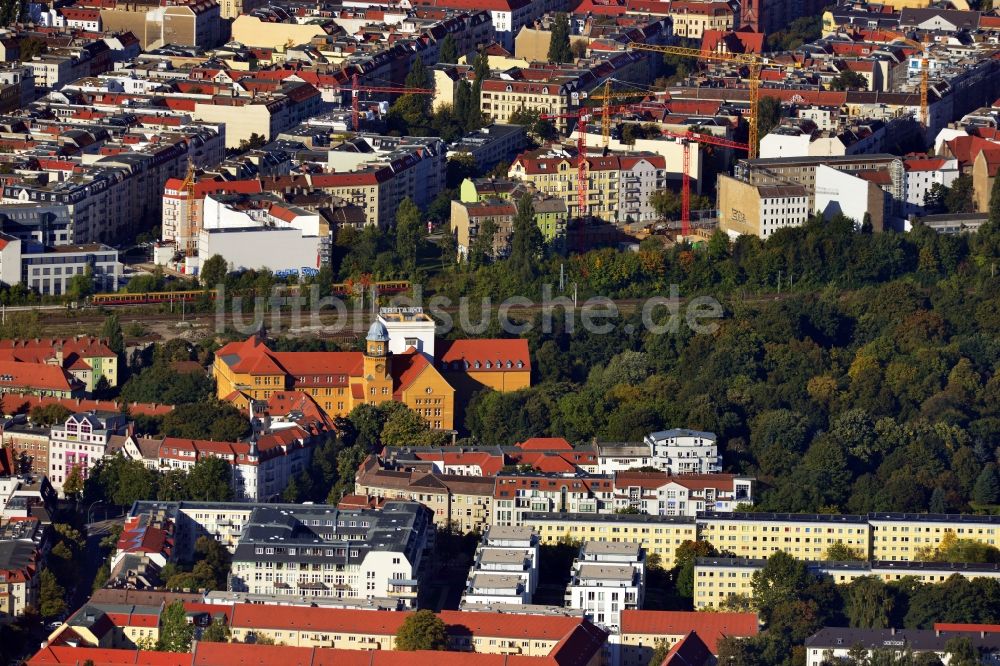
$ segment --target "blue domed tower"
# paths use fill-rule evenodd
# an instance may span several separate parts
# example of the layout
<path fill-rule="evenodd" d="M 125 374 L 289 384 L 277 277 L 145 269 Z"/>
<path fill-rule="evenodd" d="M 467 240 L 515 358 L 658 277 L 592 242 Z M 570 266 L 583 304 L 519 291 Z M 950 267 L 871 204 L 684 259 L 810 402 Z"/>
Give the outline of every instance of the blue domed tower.
<path fill-rule="evenodd" d="M 389 338 L 388 331 L 383 323 L 377 320 L 371 324 L 366 337 L 366 344 L 364 358 L 364 400 L 370 404 L 379 404 L 392 398 L 391 358 L 388 352 Z"/>

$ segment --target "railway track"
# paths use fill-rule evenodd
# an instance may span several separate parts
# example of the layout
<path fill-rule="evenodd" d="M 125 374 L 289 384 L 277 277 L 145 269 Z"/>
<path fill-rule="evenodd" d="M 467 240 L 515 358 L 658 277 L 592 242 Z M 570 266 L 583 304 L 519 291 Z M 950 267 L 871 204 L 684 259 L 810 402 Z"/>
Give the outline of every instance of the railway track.
<path fill-rule="evenodd" d="M 233 316 L 227 312 L 220 324 L 217 311 L 192 311 L 175 303 L 172 312 L 161 305 L 136 305 L 94 306 L 78 309 L 24 306 L 18 312 L 36 312 L 44 330 L 62 334 L 87 333 L 96 334 L 110 312 L 117 313 L 123 325 L 137 323 L 163 337 L 175 337 L 186 330 L 198 330 L 206 333 L 212 330 L 222 330 L 233 323 Z M 308 310 L 303 311 L 298 325 L 290 328 L 282 319 L 291 316 L 289 309 L 283 308 L 277 315 L 280 328 L 274 332 L 295 337 L 319 335 L 332 338 L 352 339 L 367 329 L 373 318 L 370 310 L 359 312 L 348 311 L 346 319 L 333 309 L 320 312 L 318 323 L 312 319 Z M 515 305 L 507 309 L 508 316 L 527 318 L 550 306 L 556 318 L 562 316 L 562 302 L 541 303 L 527 305 Z M 745 305 L 786 299 L 793 295 L 786 292 L 781 294 L 765 294 L 741 297 L 734 295 L 730 297 Z M 648 299 L 611 299 L 622 317 L 635 312 Z M 264 324 L 270 329 L 276 313 L 272 308 L 264 312 Z M 437 307 L 437 311 L 457 317 L 459 306 Z M 249 326 L 254 316 L 249 312 L 242 315 L 242 326 Z M 480 314 L 473 309 L 471 316 L 475 322 Z M 494 304 L 491 316 L 496 317 L 498 304 Z M 577 310 L 584 308 L 584 300 L 579 300 Z M 690 298 L 680 298 L 679 303 L 683 306 Z"/>

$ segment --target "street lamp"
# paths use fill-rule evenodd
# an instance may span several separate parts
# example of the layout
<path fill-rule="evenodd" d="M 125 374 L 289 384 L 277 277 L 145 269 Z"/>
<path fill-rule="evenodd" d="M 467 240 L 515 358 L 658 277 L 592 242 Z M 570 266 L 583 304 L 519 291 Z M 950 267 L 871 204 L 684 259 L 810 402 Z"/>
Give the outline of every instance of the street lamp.
<path fill-rule="evenodd" d="M 91 514 L 92 510 L 96 504 L 104 504 L 104 500 L 97 500 L 91 503 L 88 508 L 87 515 L 87 522 L 88 526 L 91 522 Z"/>

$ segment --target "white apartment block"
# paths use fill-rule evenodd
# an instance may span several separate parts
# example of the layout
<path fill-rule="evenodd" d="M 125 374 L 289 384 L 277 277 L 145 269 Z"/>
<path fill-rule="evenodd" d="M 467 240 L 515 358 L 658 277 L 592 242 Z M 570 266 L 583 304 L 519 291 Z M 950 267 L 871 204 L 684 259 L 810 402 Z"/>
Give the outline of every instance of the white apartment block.
<path fill-rule="evenodd" d="M 89 412 L 71 415 L 64 424 L 51 429 L 49 440 L 49 469 L 48 476 L 53 488 L 63 495 L 63 486 L 72 468 L 79 467 L 82 481 L 86 479 L 99 460 L 105 456 L 111 437 L 124 429 L 127 424 L 127 415 Z"/>
<path fill-rule="evenodd" d="M 211 536 L 227 547 L 233 557 L 228 591 L 256 595 L 271 595 L 291 599 L 314 597 L 320 599 L 394 600 L 404 607 L 414 607 L 424 554 L 433 541 L 434 529 L 430 510 L 415 502 L 389 502 L 380 510 L 345 510 L 325 505 L 258 504 L 194 502 L 137 502 L 130 513 L 131 517 L 153 512 L 165 514 L 174 524 L 175 544 L 171 559 L 188 560 L 193 556 L 194 543 L 201 536 Z"/>
<path fill-rule="evenodd" d="M 538 535 L 529 527 L 489 526 L 486 530 L 475 554 L 475 560 L 468 577 L 462 600 L 462 606 L 503 604 L 510 605 L 530 604 L 538 584 Z"/>
<path fill-rule="evenodd" d="M 567 607 L 583 610 L 586 616 L 594 622 L 614 633 L 620 631 L 622 610 L 639 610 L 643 603 L 645 583 L 645 551 L 641 545 L 633 543 L 587 541 L 581 548 L 580 553 L 573 565 L 571 580 L 566 590 L 565 599 Z"/>
<path fill-rule="evenodd" d="M 699 512 L 731 513 L 741 504 L 753 504 L 753 478 L 727 474 L 692 474 L 672 475 L 664 473 L 626 471 L 615 474 L 614 510 L 635 509 L 650 515 L 696 517 Z"/>
<path fill-rule="evenodd" d="M 721 461 L 714 433 L 682 429 L 674 429 L 650 433 L 645 437 L 642 444 L 597 443 L 598 465 L 601 474 L 613 474 L 642 467 L 654 467 L 674 475 L 689 474 L 713 474 L 721 471 Z"/>

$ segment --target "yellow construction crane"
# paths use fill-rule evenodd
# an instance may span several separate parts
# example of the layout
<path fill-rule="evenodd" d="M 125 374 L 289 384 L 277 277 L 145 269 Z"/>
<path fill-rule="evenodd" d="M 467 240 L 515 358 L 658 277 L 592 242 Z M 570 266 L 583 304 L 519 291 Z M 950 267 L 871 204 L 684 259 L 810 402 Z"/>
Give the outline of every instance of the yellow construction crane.
<path fill-rule="evenodd" d="M 660 92 L 633 90 L 628 91 L 616 90 L 611 89 L 612 79 L 607 79 L 603 87 L 603 92 L 591 95 L 589 99 L 603 100 L 602 109 L 602 118 L 601 125 L 602 131 L 603 147 L 607 148 L 609 144 L 611 121 L 611 109 L 610 100 L 628 99 L 638 97 L 645 97 L 651 95 L 664 94 L 664 92 Z"/>
<path fill-rule="evenodd" d="M 187 197 L 187 225 L 188 239 L 184 248 L 178 248 L 178 250 L 183 249 L 184 254 L 188 256 L 192 256 L 195 248 L 195 242 L 191 239 L 196 237 L 197 215 L 195 211 L 195 188 L 196 170 L 193 162 L 189 157 L 185 177 L 180 187 L 180 191 L 186 193 Z"/>
<path fill-rule="evenodd" d="M 629 47 L 636 50 L 642 50 L 689 57 L 701 60 L 724 62 L 730 62 L 744 65 L 748 68 L 749 98 L 748 123 L 749 127 L 748 150 L 750 159 L 756 158 L 758 154 L 759 142 L 757 119 L 761 68 L 767 61 L 757 54 L 749 53 L 722 53 L 684 47 L 674 46 L 651 45 L 632 42 Z"/>
<path fill-rule="evenodd" d="M 929 101 L 928 97 L 929 83 L 929 64 L 926 52 L 926 48 L 924 44 L 908 38 L 903 34 L 898 32 L 886 30 L 881 30 L 881 32 L 894 37 L 895 41 L 900 41 L 919 50 L 920 56 L 920 121 L 925 130 L 928 126 L 929 122 Z"/>

